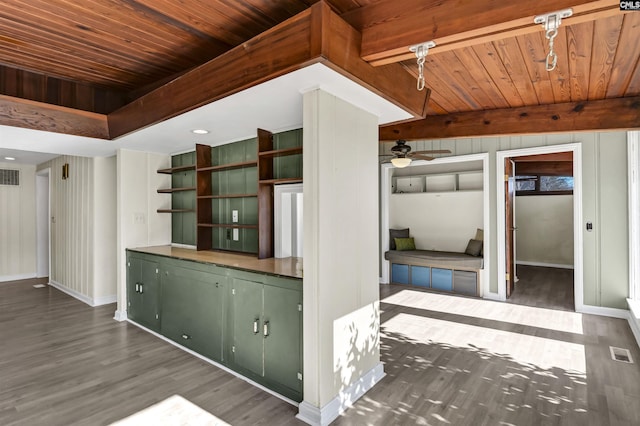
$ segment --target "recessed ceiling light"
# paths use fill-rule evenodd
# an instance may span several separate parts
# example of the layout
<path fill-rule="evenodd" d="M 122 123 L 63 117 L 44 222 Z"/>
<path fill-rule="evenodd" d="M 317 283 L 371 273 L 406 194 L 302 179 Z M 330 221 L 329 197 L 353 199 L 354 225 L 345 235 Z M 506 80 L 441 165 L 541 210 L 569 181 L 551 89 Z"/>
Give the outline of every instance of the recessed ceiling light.
<path fill-rule="evenodd" d="M 208 130 L 202 129 L 196 129 L 192 130 L 192 133 L 197 134 L 208 134 L 209 132 Z"/>
<path fill-rule="evenodd" d="M 15 159 L 14 157 L 10 157 L 6 156 L 8 157 L 4 157 L 5 160 L 14 161 Z"/>

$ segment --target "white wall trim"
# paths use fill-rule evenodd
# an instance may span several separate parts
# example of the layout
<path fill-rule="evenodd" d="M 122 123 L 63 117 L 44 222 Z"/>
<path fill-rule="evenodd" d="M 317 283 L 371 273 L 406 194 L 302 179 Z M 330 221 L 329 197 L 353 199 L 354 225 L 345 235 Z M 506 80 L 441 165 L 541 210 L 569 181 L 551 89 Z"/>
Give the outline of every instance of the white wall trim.
<path fill-rule="evenodd" d="M 617 318 L 625 319 L 629 319 L 629 311 L 624 309 L 612 308 L 595 306 L 591 305 L 583 305 L 578 309 L 576 306 L 576 312 L 587 314 L 602 316 Z"/>
<path fill-rule="evenodd" d="M 531 266 L 546 267 L 550 268 L 569 269 L 574 269 L 573 265 L 558 264 L 548 263 L 539 262 L 521 261 L 514 262 L 518 265 Z"/>
<path fill-rule="evenodd" d="M 505 198 L 504 181 L 503 177 L 505 173 L 504 162 L 506 158 L 530 155 L 564 152 L 573 152 L 573 173 L 574 181 L 573 200 L 574 236 L 574 300 L 576 312 L 580 312 L 584 305 L 583 290 L 583 237 L 582 228 L 583 222 L 582 189 L 582 147 L 580 143 L 571 143 L 562 145 L 544 146 L 502 151 L 496 153 L 497 220 L 497 249 L 498 265 L 497 277 L 500 300 L 506 300 L 505 241 L 506 237 L 504 203 Z"/>
<path fill-rule="evenodd" d="M 36 172 L 36 195 L 37 199 L 36 206 L 36 233 L 37 237 L 36 252 L 36 267 L 38 277 L 47 277 L 51 275 L 51 199 L 52 189 L 51 168 L 49 167 Z M 38 178 L 46 178 L 47 187 L 46 188 L 46 197 L 47 201 L 46 206 L 39 205 L 41 197 L 41 188 L 38 184 Z M 41 254 L 43 244 L 46 244 L 47 252 L 47 257 L 46 274 L 42 273 L 41 269 L 42 263 L 42 259 L 39 258 Z M 43 230 L 41 227 L 40 216 L 46 213 L 46 234 L 43 235 Z M 43 207 L 46 207 L 46 212 L 41 211 Z"/>
<path fill-rule="evenodd" d="M 634 336 L 639 347 L 640 347 L 640 302 L 636 300 L 628 299 L 627 300 L 629 307 L 629 312 L 628 321 L 632 332 Z"/>
<path fill-rule="evenodd" d="M 63 292 L 92 307 L 95 307 L 107 304 L 115 303 L 117 300 L 117 295 L 112 295 L 99 297 L 94 299 L 67 287 L 60 283 L 56 281 L 50 279 L 48 284 L 53 287 Z"/>
<path fill-rule="evenodd" d="M 92 306 L 97 307 L 95 306 L 100 306 L 108 304 L 116 303 L 117 301 L 117 294 L 112 294 L 114 295 L 103 296 L 91 299 L 93 300 Z"/>
<path fill-rule="evenodd" d="M 491 263 L 490 254 L 490 247 L 492 232 L 490 216 L 490 196 L 489 189 L 490 181 L 489 160 L 490 158 L 489 153 L 474 154 L 444 157 L 437 158 L 431 161 L 417 160 L 412 162 L 409 167 L 416 166 L 421 166 L 431 164 L 450 164 L 482 160 L 483 164 L 483 220 L 485 256 L 484 261 L 484 268 L 481 273 L 481 297 L 490 294 L 490 267 Z M 389 205 L 391 193 L 391 179 L 394 168 L 391 164 L 382 164 L 380 172 L 380 228 L 381 244 L 380 248 L 381 270 L 380 284 L 388 284 L 390 281 L 390 267 L 389 262 L 384 257 L 384 253 L 389 249 Z"/>
<path fill-rule="evenodd" d="M 214 366 L 219 368 L 232 375 L 286 402 L 294 406 L 299 406 L 298 403 L 252 380 L 229 368 L 224 365 L 210 359 L 190 349 L 185 347 L 162 335 L 135 322 L 127 318 L 126 321 L 131 324 L 147 332 L 172 345 Z"/>
<path fill-rule="evenodd" d="M 119 322 L 125 321 L 129 318 L 128 317 L 127 311 L 120 310 L 116 310 L 114 314 L 114 318 L 113 319 Z"/>
<path fill-rule="evenodd" d="M 322 408 L 317 407 L 305 401 L 299 404 L 299 414 L 295 417 L 304 422 L 314 426 L 324 426 L 328 425 L 332 422 L 343 412 L 350 407 L 370 389 L 378 383 L 385 375 L 382 362 L 380 363 L 349 386 Z"/>
<path fill-rule="evenodd" d="M 65 286 L 60 283 L 50 279 L 49 285 L 63 292 L 90 306 L 93 306 L 93 301 L 91 298 Z"/>
<path fill-rule="evenodd" d="M 13 275 L 10 275 L 0 276 L 0 282 L 5 282 L 16 281 L 35 278 L 37 274 L 35 272 L 31 273 Z"/>
<path fill-rule="evenodd" d="M 483 297 L 483 299 L 498 301 L 504 301 L 501 298 L 499 293 L 491 292 L 485 292 L 482 297 Z"/>
<path fill-rule="evenodd" d="M 277 185 L 274 186 L 273 204 L 274 202 L 274 258 L 282 257 L 282 243 L 281 239 L 282 227 L 282 195 L 286 193 L 290 194 L 293 193 L 303 193 L 303 186 L 302 182 L 297 184 Z"/>
<path fill-rule="evenodd" d="M 629 198 L 628 200 L 629 210 L 629 299 L 637 301 L 640 297 L 640 190 L 640 131 L 628 131 L 627 136 L 628 162 L 628 184 Z"/>

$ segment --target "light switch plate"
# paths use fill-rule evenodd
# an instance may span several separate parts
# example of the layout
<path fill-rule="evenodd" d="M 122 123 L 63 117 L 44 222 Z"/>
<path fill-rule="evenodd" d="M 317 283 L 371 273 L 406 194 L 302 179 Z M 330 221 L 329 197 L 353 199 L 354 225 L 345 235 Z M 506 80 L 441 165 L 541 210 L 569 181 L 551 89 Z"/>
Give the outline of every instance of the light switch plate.
<path fill-rule="evenodd" d="M 237 223 L 238 221 L 238 210 L 232 210 L 232 222 Z"/>
<path fill-rule="evenodd" d="M 238 228 L 234 228 L 233 231 L 233 239 L 234 241 L 238 241 L 239 239 L 239 230 Z"/>

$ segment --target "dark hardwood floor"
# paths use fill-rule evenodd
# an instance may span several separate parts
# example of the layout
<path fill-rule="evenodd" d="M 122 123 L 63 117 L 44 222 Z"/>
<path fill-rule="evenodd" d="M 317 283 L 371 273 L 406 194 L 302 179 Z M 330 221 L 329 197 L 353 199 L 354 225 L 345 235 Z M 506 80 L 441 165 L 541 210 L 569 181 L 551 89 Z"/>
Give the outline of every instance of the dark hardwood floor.
<path fill-rule="evenodd" d="M 571 269 L 564 269 L 521 265 L 517 265 L 516 272 L 519 280 L 515 285 L 515 289 L 508 302 L 516 304 L 569 311 L 575 311 L 574 302 L 574 283 L 573 279 L 574 271 Z"/>
<path fill-rule="evenodd" d="M 108 425 L 169 397 L 176 393 L 232 425 L 270 425 L 303 424 L 294 419 L 297 408 L 224 371 L 197 358 L 128 323 L 114 321 L 115 304 L 92 308 L 51 287 L 36 290 L 32 286 L 37 280 L 0 283 L 0 421 L 0 425 Z"/>
<path fill-rule="evenodd" d="M 588 315 L 425 292 L 402 286 L 381 286 L 382 358 L 387 376 L 334 423 L 338 425 L 599 425 L 640 425 L 640 366 L 610 360 L 609 345 L 630 349 L 633 360 L 640 360 L 640 354 L 626 321 Z M 114 305 L 92 308 L 53 288 L 33 289 L 34 280 L 0 284 L 0 425 L 108 425 L 177 393 L 231 425 L 301 425 L 294 417 L 298 409 L 126 322 L 113 321 Z"/>

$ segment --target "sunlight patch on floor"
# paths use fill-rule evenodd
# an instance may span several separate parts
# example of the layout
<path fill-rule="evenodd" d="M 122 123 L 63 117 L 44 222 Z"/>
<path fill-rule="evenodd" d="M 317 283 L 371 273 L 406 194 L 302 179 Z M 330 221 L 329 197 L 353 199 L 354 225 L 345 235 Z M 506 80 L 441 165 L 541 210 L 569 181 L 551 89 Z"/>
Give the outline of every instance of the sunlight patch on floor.
<path fill-rule="evenodd" d="M 204 426 L 230 426 L 230 425 L 182 397 L 178 395 L 174 395 L 166 399 L 117 422 L 111 424 L 110 426 L 138 426 L 143 425 L 166 426 L 197 425 Z"/>
<path fill-rule="evenodd" d="M 401 335 L 417 343 L 428 344 L 432 342 L 477 351 L 481 357 L 495 357 L 508 358 L 518 363 L 532 365 L 532 374 L 543 375 L 554 374 L 552 368 L 560 368 L 575 377 L 585 378 L 586 366 L 585 350 L 583 345 L 505 331 L 418 316 L 404 313 L 400 313 L 383 324 L 383 336 L 391 334 Z"/>
<path fill-rule="evenodd" d="M 385 303 L 452 314 L 541 328 L 564 332 L 583 334 L 582 319 L 582 314 L 571 312 L 524 306 L 486 300 L 408 290 L 403 290 L 381 300 Z"/>

